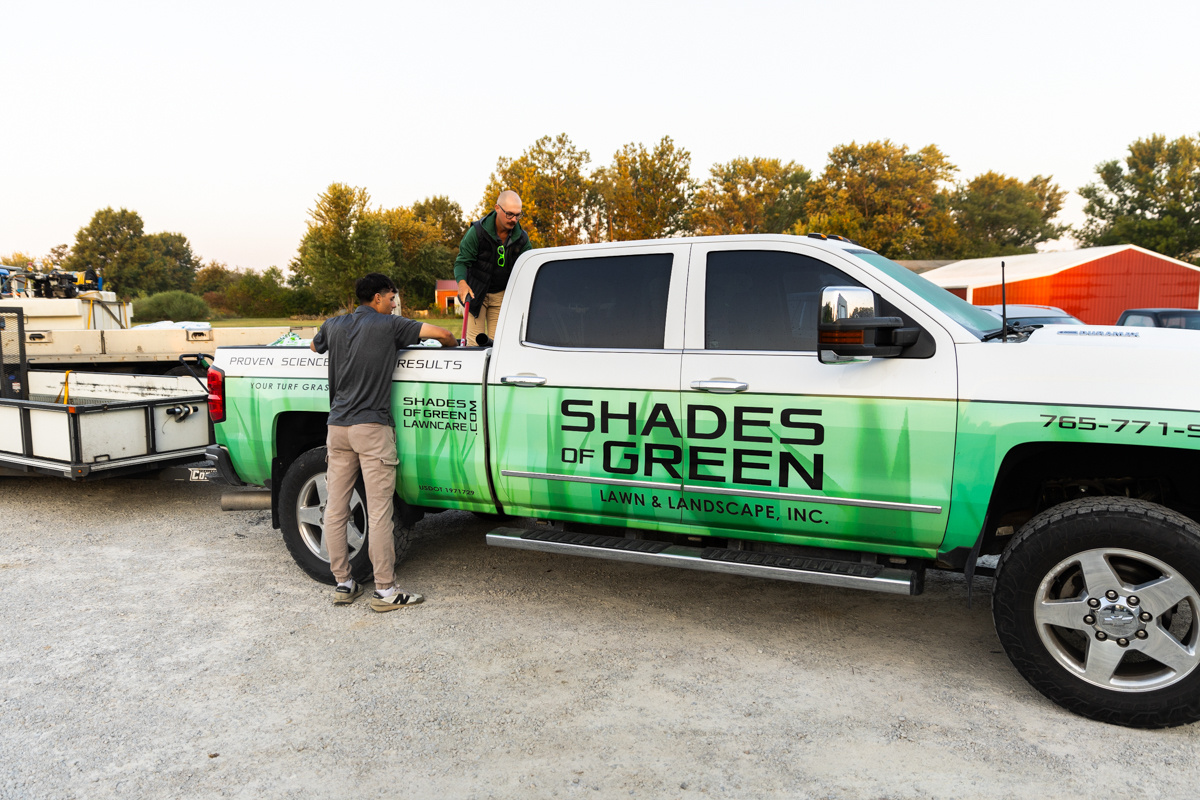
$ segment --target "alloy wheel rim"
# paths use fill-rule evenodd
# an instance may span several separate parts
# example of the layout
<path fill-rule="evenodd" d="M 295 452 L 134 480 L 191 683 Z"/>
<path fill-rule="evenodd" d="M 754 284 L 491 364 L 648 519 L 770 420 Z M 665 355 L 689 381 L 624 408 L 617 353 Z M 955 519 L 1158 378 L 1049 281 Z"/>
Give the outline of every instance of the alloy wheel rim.
<path fill-rule="evenodd" d="M 1101 688 L 1125 692 L 1143 692 L 1166 688 L 1184 679 L 1200 665 L 1200 619 L 1200 595 L 1187 579 L 1165 562 L 1141 552 L 1122 549 L 1093 549 L 1076 554 L 1056 564 L 1039 584 L 1032 613 L 1040 640 L 1054 659 L 1076 677 Z"/>
<path fill-rule="evenodd" d="M 327 496 L 327 474 L 323 472 L 309 478 L 301 487 L 297 500 L 297 515 L 299 534 L 306 547 L 315 555 L 326 562 L 330 561 L 326 542 L 324 518 Z M 350 516 L 347 522 L 346 530 L 349 558 L 354 558 L 363 547 L 366 536 L 366 510 L 362 497 L 356 488 L 352 492 L 350 503 Z"/>

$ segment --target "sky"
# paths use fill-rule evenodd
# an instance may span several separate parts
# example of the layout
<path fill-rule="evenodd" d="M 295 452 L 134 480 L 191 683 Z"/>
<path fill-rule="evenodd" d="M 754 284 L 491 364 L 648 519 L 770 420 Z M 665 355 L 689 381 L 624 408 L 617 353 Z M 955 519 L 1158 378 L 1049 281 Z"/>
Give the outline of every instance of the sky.
<path fill-rule="evenodd" d="M 20 251 L 38 257 L 73 238 L 97 210 L 110 206 L 138 211 L 148 232 L 184 233 L 198 257 L 246 268 L 285 267 L 294 256 L 316 198 L 334 181 L 368 189 L 374 207 L 406 206 L 432 195 L 447 195 L 472 214 L 499 157 L 515 158 L 540 137 L 564 132 L 600 167 L 626 142 L 653 144 L 667 134 L 692 154 L 692 176 L 704 181 L 712 164 L 747 155 L 792 160 L 819 174 L 834 145 L 885 139 L 916 149 L 935 143 L 958 168 L 961 181 L 991 169 L 1023 180 L 1047 174 L 1070 193 L 1059 221 L 1078 225 L 1085 221 L 1077 189 L 1094 180 L 1096 164 L 1124 157 L 1131 142 L 1158 132 L 1172 138 L 1200 135 L 1200 2 L 1171 0 L 1144 5 L 1125 2 L 1060 0 L 989 2 L 774 2 L 452 2 L 253 2 L 43 2 L 0 5 L 0 255 Z"/>

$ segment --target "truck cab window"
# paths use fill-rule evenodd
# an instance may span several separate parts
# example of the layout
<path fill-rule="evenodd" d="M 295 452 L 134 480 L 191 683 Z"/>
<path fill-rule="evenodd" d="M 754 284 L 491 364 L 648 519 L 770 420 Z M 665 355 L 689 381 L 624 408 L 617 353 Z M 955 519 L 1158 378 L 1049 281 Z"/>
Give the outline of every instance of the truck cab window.
<path fill-rule="evenodd" d="M 786 351 L 816 351 L 818 315 L 821 289 L 828 285 L 855 286 L 862 285 L 844 273 L 820 260 L 790 252 L 737 250 L 710 252 L 707 258 L 705 300 L 705 348 L 709 350 Z"/>
<path fill-rule="evenodd" d="M 672 254 L 661 253 L 595 258 L 564 259 L 543 264 L 537 273 L 531 297 L 526 341 L 535 344 L 571 348 L 638 349 L 662 349 L 664 345 L 667 302 L 672 262 Z"/>

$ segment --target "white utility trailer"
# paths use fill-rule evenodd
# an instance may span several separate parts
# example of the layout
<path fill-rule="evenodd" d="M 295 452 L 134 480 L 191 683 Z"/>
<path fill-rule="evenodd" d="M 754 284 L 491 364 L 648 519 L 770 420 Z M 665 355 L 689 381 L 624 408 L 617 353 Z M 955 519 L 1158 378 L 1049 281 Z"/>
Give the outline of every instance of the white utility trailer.
<path fill-rule="evenodd" d="M 0 470 L 37 473 L 84 480 L 180 466 L 202 460 L 213 435 L 207 412 L 207 388 L 194 376 L 137 375 L 66 370 L 32 370 L 27 367 L 20 314 L 0 313 L 0 454 Z"/>
<path fill-rule="evenodd" d="M 29 370 L 26 374 L 29 399 L 0 398 L 0 467 L 82 480 L 132 473 L 202 461 L 211 438 L 207 407 L 207 393 L 192 376 L 158 376 Z"/>

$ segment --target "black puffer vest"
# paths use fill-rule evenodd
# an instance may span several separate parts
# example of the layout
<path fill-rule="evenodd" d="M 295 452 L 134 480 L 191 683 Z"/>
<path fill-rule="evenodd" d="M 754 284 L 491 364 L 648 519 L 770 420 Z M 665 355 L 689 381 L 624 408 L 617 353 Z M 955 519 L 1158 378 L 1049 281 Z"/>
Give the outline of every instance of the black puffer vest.
<path fill-rule="evenodd" d="M 470 313 L 477 317 L 481 309 L 484 296 L 491 291 L 500 291 L 506 286 L 513 265 L 521 254 L 529 249 L 529 238 L 525 231 L 519 228 L 510 233 L 508 242 L 505 243 L 505 267 L 498 266 L 498 252 L 501 242 L 486 230 L 482 223 L 484 219 L 471 223 L 477 238 L 477 256 L 475 262 L 468 271 L 467 282 L 473 296 L 469 306 Z M 493 211 L 489 216 L 493 216 L 497 213 Z"/>

